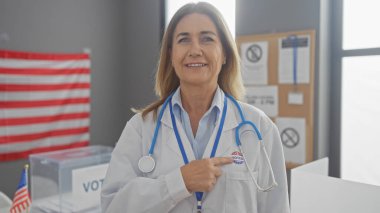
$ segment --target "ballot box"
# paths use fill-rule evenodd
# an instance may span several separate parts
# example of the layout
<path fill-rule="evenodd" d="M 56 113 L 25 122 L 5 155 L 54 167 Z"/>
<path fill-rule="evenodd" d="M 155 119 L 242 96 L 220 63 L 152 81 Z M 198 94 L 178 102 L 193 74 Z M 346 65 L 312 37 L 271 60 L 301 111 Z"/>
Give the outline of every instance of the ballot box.
<path fill-rule="evenodd" d="M 31 212 L 60 212 L 64 213 L 69 212 L 100 212 L 100 194 L 101 188 L 111 156 L 112 148 L 105 146 L 87 146 L 89 147 L 78 148 L 30 155 L 30 180 L 32 204 L 31 208 Z"/>

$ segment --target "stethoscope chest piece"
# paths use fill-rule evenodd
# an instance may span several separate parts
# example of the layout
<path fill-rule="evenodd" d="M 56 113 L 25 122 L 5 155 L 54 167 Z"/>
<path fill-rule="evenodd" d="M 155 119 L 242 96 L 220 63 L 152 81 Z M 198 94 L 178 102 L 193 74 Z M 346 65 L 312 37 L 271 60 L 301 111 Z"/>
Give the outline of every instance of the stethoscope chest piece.
<path fill-rule="evenodd" d="M 146 155 L 146 156 L 141 157 L 138 162 L 138 166 L 140 171 L 144 173 L 149 173 L 153 171 L 155 167 L 155 160 L 150 155 Z"/>

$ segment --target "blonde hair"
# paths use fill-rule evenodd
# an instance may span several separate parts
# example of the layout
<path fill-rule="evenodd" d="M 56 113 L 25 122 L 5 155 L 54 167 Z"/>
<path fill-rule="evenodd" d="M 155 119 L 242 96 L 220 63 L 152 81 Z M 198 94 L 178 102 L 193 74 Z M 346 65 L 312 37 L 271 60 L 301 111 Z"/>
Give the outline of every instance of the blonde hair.
<path fill-rule="evenodd" d="M 158 67 L 155 78 L 155 91 L 159 99 L 146 107 L 142 110 L 143 119 L 149 112 L 154 111 L 154 116 L 156 119 L 157 113 L 157 109 L 163 104 L 167 97 L 177 89 L 179 85 L 179 79 L 175 72 L 171 62 L 170 52 L 172 47 L 173 35 L 176 27 L 179 22 L 184 16 L 195 13 L 206 15 L 212 20 L 216 27 L 224 50 L 226 55 L 226 63 L 222 66 L 221 71 L 218 77 L 218 84 L 223 91 L 231 95 L 235 98 L 240 100 L 244 97 L 245 91 L 242 80 L 240 68 L 240 60 L 237 48 L 232 36 L 220 12 L 215 7 L 208 3 L 202 2 L 197 3 L 190 3 L 183 6 L 176 12 L 171 20 L 163 37 L 160 52 L 160 57 L 158 63 Z"/>

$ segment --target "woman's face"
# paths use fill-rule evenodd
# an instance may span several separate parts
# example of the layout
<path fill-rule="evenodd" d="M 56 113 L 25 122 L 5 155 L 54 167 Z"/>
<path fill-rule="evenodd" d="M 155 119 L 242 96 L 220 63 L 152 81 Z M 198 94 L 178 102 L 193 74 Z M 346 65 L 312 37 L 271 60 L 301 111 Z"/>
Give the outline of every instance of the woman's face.
<path fill-rule="evenodd" d="M 225 54 L 215 25 L 207 15 L 194 13 L 185 16 L 179 21 L 174 31 L 171 53 L 172 64 L 178 77 L 179 77 L 181 86 L 182 85 L 216 86 L 218 78 L 222 65 L 225 61 Z"/>

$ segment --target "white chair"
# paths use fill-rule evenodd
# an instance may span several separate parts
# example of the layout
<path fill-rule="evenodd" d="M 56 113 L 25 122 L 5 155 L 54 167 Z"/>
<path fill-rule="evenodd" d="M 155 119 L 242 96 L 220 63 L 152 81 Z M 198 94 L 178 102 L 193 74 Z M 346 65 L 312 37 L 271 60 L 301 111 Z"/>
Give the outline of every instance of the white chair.
<path fill-rule="evenodd" d="M 0 190 L 0 213 L 9 213 L 9 210 L 12 204 L 12 200 L 6 195 L 2 192 Z"/>

